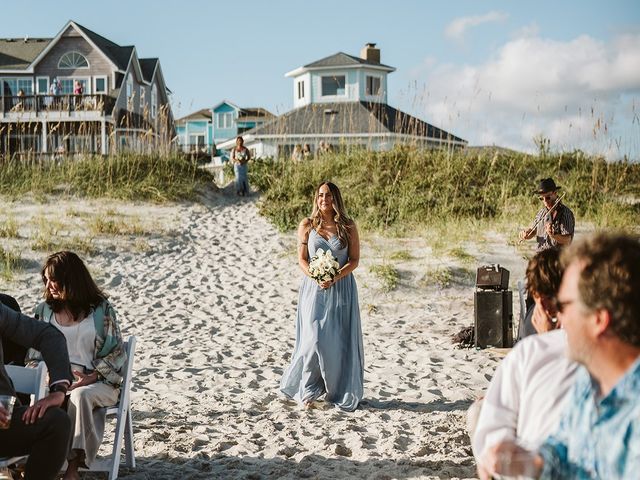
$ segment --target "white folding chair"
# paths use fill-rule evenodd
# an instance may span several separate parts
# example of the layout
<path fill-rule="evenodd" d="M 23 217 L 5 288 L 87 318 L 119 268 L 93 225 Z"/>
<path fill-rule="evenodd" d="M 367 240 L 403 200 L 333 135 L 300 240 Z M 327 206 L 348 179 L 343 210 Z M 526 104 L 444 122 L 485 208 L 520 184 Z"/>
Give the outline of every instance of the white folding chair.
<path fill-rule="evenodd" d="M 46 395 L 46 386 L 47 370 L 45 362 L 40 362 L 37 368 L 30 368 L 12 365 L 5 365 L 6 370 L 13 383 L 16 392 L 31 395 L 31 405 Z M 0 458 L 0 468 L 7 467 L 25 461 L 28 455 L 5 458 Z"/>
<path fill-rule="evenodd" d="M 120 396 L 117 404 L 110 407 L 105 407 L 107 417 L 112 416 L 116 416 L 116 425 L 114 435 L 113 448 L 110 457 L 106 458 L 96 459 L 92 464 L 90 470 L 93 471 L 108 472 L 108 480 L 117 480 L 120 463 L 122 443 L 124 437 L 125 449 L 125 465 L 130 468 L 135 468 L 135 456 L 133 440 L 132 417 L 130 406 L 130 394 L 132 370 L 133 365 L 136 341 L 136 336 L 130 336 L 125 343 L 125 349 L 127 353 L 127 362 L 124 367 L 123 372 L 123 381 L 120 388 Z"/>

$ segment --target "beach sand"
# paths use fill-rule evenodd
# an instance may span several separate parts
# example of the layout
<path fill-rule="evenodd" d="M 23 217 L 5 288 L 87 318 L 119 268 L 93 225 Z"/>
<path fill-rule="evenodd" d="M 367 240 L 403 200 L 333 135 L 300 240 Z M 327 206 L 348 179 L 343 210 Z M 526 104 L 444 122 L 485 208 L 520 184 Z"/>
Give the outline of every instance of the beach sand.
<path fill-rule="evenodd" d="M 362 233 L 361 264 L 354 273 L 358 282 L 365 350 L 365 398 L 354 413 L 346 413 L 321 403 L 307 411 L 279 394 L 279 380 L 293 350 L 298 285 L 301 278 L 295 255 L 295 233 L 281 234 L 257 212 L 257 196 L 239 199 L 228 189 L 203 195 L 201 202 L 164 205 L 96 200 L 7 201 L 0 222 L 10 217 L 19 224 L 19 238 L 2 239 L 4 248 L 21 252 L 25 268 L 1 289 L 15 296 L 25 311 L 31 313 L 42 291 L 38 270 L 48 252 L 31 250 L 39 229 L 48 232 L 52 251 L 65 244 L 96 247 L 94 255 L 81 254 L 118 311 L 124 337 L 135 334 L 138 340 L 135 358 L 132 399 L 137 469 L 121 468 L 121 479 L 299 479 L 363 478 L 368 479 L 475 478 L 475 466 L 465 425 L 465 412 L 473 400 L 484 392 L 501 355 L 493 350 L 455 349 L 450 337 L 473 322 L 474 271 L 477 266 L 498 261 L 511 270 L 511 285 L 524 275 L 525 262 L 507 242 L 507 235 L 488 231 L 467 247 L 474 260 L 465 264 L 434 251 L 424 238 L 388 238 Z M 401 274 L 398 288 L 386 294 L 371 265 L 393 264 Z M 108 234 L 93 231 L 97 219 L 112 219 L 122 231 Z M 446 288 L 436 284 L 427 271 L 449 271 Z M 514 314 L 517 318 L 517 295 L 514 291 Z M 104 478 L 97 474 L 84 474 L 84 478 Z"/>

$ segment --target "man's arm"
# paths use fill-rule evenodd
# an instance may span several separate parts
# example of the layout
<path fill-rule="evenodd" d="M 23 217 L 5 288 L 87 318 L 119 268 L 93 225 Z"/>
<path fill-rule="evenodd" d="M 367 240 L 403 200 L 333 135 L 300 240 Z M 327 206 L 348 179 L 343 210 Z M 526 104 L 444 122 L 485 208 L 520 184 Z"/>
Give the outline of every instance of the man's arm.
<path fill-rule="evenodd" d="M 61 332 L 47 323 L 38 321 L 32 318 L 14 311 L 0 304 L 0 336 L 8 338 L 18 344 L 28 348 L 32 347 L 40 351 L 49 371 L 50 384 L 65 382 L 70 385 L 73 381 L 66 342 L 65 338 Z"/>

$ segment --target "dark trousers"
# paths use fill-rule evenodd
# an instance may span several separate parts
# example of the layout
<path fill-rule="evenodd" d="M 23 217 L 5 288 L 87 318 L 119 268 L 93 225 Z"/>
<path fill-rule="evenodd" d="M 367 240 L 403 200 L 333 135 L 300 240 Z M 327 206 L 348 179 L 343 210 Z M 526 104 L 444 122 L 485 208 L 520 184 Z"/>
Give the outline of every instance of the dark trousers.
<path fill-rule="evenodd" d="M 8 456 L 29 455 L 25 470 L 25 480 L 47 480 L 56 478 L 66 458 L 71 427 L 69 418 L 66 412 L 59 408 L 49 408 L 43 417 L 37 420 L 34 424 L 26 425 L 22 420 L 22 416 L 27 407 L 21 406 L 14 409 L 9 429 L 0 429 L 0 456 Z"/>

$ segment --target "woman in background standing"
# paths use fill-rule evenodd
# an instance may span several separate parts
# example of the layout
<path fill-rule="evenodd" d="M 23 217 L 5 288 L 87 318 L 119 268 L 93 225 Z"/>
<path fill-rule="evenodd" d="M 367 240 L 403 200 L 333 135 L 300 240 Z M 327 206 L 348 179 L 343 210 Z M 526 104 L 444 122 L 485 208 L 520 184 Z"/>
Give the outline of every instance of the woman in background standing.
<path fill-rule="evenodd" d="M 242 196 L 246 196 L 249 191 L 248 178 L 248 168 L 247 164 L 251 158 L 250 152 L 244 145 L 243 137 L 239 135 L 236 139 L 236 145 L 231 152 L 231 160 L 234 166 L 235 180 L 236 194 Z"/>

